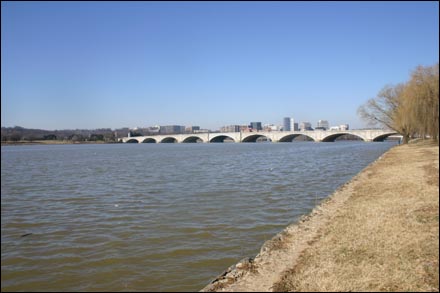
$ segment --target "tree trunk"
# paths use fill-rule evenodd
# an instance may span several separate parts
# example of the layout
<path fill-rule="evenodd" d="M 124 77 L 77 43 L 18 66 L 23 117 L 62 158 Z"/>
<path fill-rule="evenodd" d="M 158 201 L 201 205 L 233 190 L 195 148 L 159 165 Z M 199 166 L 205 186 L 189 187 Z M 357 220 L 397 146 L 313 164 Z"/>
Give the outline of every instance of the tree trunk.
<path fill-rule="evenodd" d="M 410 136 L 411 135 L 405 134 L 401 135 L 403 136 L 402 144 L 407 144 L 409 142 Z"/>

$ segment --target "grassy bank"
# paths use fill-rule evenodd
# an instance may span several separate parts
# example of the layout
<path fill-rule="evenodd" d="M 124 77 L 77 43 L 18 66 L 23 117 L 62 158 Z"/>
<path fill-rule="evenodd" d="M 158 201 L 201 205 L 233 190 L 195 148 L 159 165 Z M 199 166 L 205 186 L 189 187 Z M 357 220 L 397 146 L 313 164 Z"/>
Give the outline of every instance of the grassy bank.
<path fill-rule="evenodd" d="M 281 233 L 264 245 L 257 257 L 249 262 L 243 262 L 232 267 L 214 282 L 202 290 L 209 291 L 439 291 L 439 184 L 439 147 L 425 141 L 393 148 L 338 190 L 333 195 L 297 224 L 289 226 Z"/>

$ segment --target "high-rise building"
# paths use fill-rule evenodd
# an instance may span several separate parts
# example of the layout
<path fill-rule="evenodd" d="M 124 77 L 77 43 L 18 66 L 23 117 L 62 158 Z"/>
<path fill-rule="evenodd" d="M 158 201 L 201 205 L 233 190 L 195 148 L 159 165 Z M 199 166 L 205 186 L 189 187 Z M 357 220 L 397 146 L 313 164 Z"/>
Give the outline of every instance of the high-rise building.
<path fill-rule="evenodd" d="M 262 130 L 262 126 L 261 122 L 250 122 L 250 128 L 257 131 Z"/>
<path fill-rule="evenodd" d="M 297 131 L 298 129 L 298 123 L 296 123 L 294 122 L 294 118 L 290 117 L 285 117 L 283 120 L 283 131 Z"/>
<path fill-rule="evenodd" d="M 325 130 L 329 129 L 329 122 L 326 120 L 318 120 L 317 126 L 316 129 L 321 129 Z"/>
<path fill-rule="evenodd" d="M 298 123 L 293 123 L 293 129 L 292 127 L 293 131 L 298 131 L 299 130 Z"/>
<path fill-rule="evenodd" d="M 292 130 L 290 128 L 290 119 L 292 118 L 288 117 L 284 117 L 286 118 L 283 118 L 283 131 L 288 131 Z"/>
<path fill-rule="evenodd" d="M 301 122 L 299 127 L 301 131 L 312 130 L 314 129 L 311 127 L 311 123 L 309 122 Z"/>

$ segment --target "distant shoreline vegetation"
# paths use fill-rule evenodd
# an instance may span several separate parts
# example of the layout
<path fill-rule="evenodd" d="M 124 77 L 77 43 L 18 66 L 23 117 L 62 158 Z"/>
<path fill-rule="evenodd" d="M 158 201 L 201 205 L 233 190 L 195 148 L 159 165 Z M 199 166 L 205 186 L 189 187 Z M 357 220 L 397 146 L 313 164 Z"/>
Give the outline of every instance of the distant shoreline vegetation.
<path fill-rule="evenodd" d="M 130 131 L 129 128 L 124 128 L 113 130 L 109 128 L 86 130 L 82 129 L 70 130 L 54 130 L 54 131 L 38 129 L 30 129 L 18 126 L 13 127 L 1 127 L 1 144 L 28 144 L 32 143 L 37 144 L 47 144 L 51 143 L 55 144 L 70 143 L 116 143 Z"/>
<path fill-rule="evenodd" d="M 83 141 L 61 140 L 38 140 L 32 141 L 22 140 L 20 141 L 1 141 L 1 146 L 8 146 L 29 145 L 45 145 L 56 144 L 60 145 L 65 144 L 107 144 L 120 143 L 122 142 L 110 141 Z"/>

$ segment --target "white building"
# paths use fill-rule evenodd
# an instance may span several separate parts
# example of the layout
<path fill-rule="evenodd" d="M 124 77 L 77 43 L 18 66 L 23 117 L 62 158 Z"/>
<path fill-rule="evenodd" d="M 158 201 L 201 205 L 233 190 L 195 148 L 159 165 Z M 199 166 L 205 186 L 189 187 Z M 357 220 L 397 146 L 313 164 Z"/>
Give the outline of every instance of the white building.
<path fill-rule="evenodd" d="M 345 131 L 349 130 L 349 125 L 347 124 L 342 124 L 338 126 L 334 126 L 330 127 L 330 130 L 335 131 Z"/>
<path fill-rule="evenodd" d="M 347 124 L 341 124 L 339 127 L 341 131 L 344 131 L 349 130 L 349 125 Z"/>
<path fill-rule="evenodd" d="M 317 127 L 318 129 L 322 129 L 325 130 L 329 129 L 329 122 L 326 120 L 318 120 Z"/>
<path fill-rule="evenodd" d="M 147 130 L 148 132 L 158 134 L 160 131 L 160 126 L 158 125 L 154 125 L 156 126 L 147 127 Z"/>

